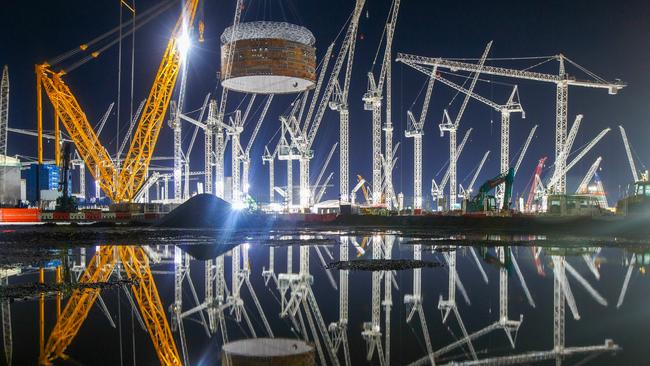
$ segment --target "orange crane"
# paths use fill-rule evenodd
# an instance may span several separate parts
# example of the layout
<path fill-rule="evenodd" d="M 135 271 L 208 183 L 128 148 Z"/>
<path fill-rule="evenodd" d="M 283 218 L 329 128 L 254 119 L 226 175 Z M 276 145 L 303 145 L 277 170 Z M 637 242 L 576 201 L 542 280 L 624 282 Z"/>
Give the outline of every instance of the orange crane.
<path fill-rule="evenodd" d="M 181 62 L 181 53 L 179 42 L 194 20 L 199 0 L 186 1 L 183 11 L 173 31 L 144 107 L 130 146 L 119 173 L 106 150 L 100 142 L 76 98 L 62 78 L 65 74 L 65 70 L 53 71 L 48 63 L 36 65 L 38 130 L 42 132 L 42 102 L 41 95 L 44 90 L 53 106 L 55 113 L 55 129 L 59 120 L 68 132 L 82 158 L 106 195 L 114 202 L 130 201 L 137 190 L 144 183 L 147 168 L 151 159 L 175 85 Z M 39 162 L 43 153 L 39 150 Z"/>
<path fill-rule="evenodd" d="M 198 0 L 188 0 L 175 26 L 165 52 L 128 152 L 119 173 L 91 127 L 85 114 L 67 85 L 62 80 L 65 71 L 53 72 L 48 64 L 36 65 L 37 82 L 38 129 L 42 134 L 42 104 L 40 87 L 44 89 L 55 110 L 55 123 L 61 120 L 84 161 L 108 197 L 115 201 L 130 201 L 137 190 L 144 181 L 145 173 L 152 155 L 175 84 L 182 58 L 179 39 L 187 34 L 196 14 Z M 151 271 L 146 254 L 142 248 L 133 246 L 100 246 L 79 280 L 80 283 L 104 282 L 110 278 L 119 259 L 127 276 L 135 282 L 131 287 L 160 362 L 164 365 L 182 365 Z M 39 363 L 48 366 L 57 358 L 66 358 L 64 352 L 74 339 L 99 294 L 100 289 L 81 289 L 73 292 L 41 352 Z M 43 152 L 39 148 L 39 162 Z"/>

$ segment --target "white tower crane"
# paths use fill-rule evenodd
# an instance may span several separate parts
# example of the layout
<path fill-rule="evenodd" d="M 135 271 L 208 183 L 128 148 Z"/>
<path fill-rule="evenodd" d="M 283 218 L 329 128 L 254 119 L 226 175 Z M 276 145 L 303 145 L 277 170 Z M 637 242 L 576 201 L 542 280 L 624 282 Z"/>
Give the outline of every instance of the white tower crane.
<path fill-rule="evenodd" d="M 630 164 L 630 169 L 631 169 L 634 181 L 635 182 L 639 181 L 637 168 L 633 158 L 630 145 L 628 141 L 627 135 L 625 130 L 622 125 L 621 127 L 619 124 L 619 130 L 620 130 L 627 156 L 629 164 Z"/>
<path fill-rule="evenodd" d="M 457 131 L 461 120 L 469 100 L 471 94 L 466 94 L 464 98 L 455 120 L 452 122 L 446 110 L 443 115 L 443 120 L 439 127 L 441 135 L 442 137 L 445 131 L 449 133 L 449 177 L 450 182 L 449 187 L 449 198 L 446 209 L 452 211 L 455 207 L 456 202 L 457 178 Z M 470 93 L 473 91 L 480 73 L 480 69 L 483 65 L 491 47 L 492 42 L 489 42 L 479 62 L 479 70 L 476 71 L 468 89 Z"/>
<path fill-rule="evenodd" d="M 445 188 L 449 180 L 450 174 L 451 166 L 449 166 L 439 185 L 432 178 L 432 187 L 431 192 L 434 199 L 442 198 Z M 456 154 L 456 161 L 460 158 L 465 145 L 473 129 L 469 128 L 466 132 L 463 138 L 458 146 Z"/>
<path fill-rule="evenodd" d="M 392 100 L 391 91 L 392 83 L 391 79 L 392 45 L 394 32 L 400 4 L 400 0 L 393 0 L 388 20 L 385 26 L 386 42 L 381 69 L 377 80 L 371 70 L 368 74 L 368 91 L 363 95 L 364 109 L 372 111 L 372 198 L 373 204 L 379 204 L 382 198 L 381 145 L 381 112 L 384 84 L 386 87 L 386 122 L 384 126 L 385 136 L 385 155 L 389 156 L 393 155 L 392 137 L 393 126 L 392 128 L 391 104 Z M 390 173 L 385 177 L 386 185 L 386 203 L 390 206 L 392 203 L 392 167 L 389 168 Z"/>
<path fill-rule="evenodd" d="M 267 98 L 262 111 L 259 117 L 249 140 L 243 152 L 241 159 L 243 164 L 242 179 L 242 186 L 244 194 L 248 194 L 249 188 L 250 188 L 249 181 L 250 157 L 250 151 L 262 125 L 274 96 L 272 93 Z"/>
<path fill-rule="evenodd" d="M 558 171 L 564 171 L 565 162 L 561 161 L 561 153 L 566 143 L 567 131 L 568 87 L 575 86 L 607 89 L 610 94 L 615 94 L 627 85 L 620 81 L 608 82 L 573 62 L 561 54 L 552 57 L 559 61 L 559 71 L 557 75 L 524 70 L 507 69 L 502 67 L 477 65 L 449 59 L 433 58 L 404 54 L 399 53 L 396 61 L 413 63 L 422 65 L 435 66 L 455 71 L 480 72 L 484 74 L 552 83 L 556 85 L 556 142 L 555 149 L 556 167 L 559 163 Z M 576 79 L 567 74 L 565 68 L 565 61 L 578 66 L 594 79 L 590 81 Z M 565 175 L 561 175 L 555 183 L 555 192 L 566 193 L 566 182 Z"/>
<path fill-rule="evenodd" d="M 300 205 L 303 210 L 308 208 L 311 200 L 309 182 L 309 164 L 313 156 L 312 146 L 321 123 L 326 109 L 338 84 L 338 78 L 344 62 L 348 53 L 353 49 L 353 44 L 356 40 L 359 19 L 365 0 L 357 0 L 340 49 L 337 56 L 323 95 L 318 104 L 315 115 L 311 121 L 307 119 L 303 122 L 303 127 L 300 129 L 300 122 L 293 112 L 283 123 L 284 124 L 291 138 L 291 146 L 295 147 L 299 155 L 298 159 L 300 163 Z M 321 73 L 327 72 L 323 67 Z M 348 61 L 348 68 L 352 66 Z"/>
<path fill-rule="evenodd" d="M 418 120 L 416 120 L 411 111 L 407 111 L 408 121 L 408 126 L 405 135 L 408 138 L 413 138 L 414 142 L 414 209 L 421 209 L 423 201 L 422 194 L 422 137 L 424 133 L 424 126 L 435 79 L 436 70 L 435 66 L 432 70 L 427 82 L 427 86 L 421 113 Z"/>
<path fill-rule="evenodd" d="M 217 104 L 216 100 L 210 100 L 208 110 L 208 115 L 206 123 L 206 128 L 204 131 L 204 187 L 205 193 L 211 194 L 215 193 L 213 189 L 214 180 L 213 175 L 215 158 L 214 153 L 213 139 L 215 135 L 217 116 Z"/>
<path fill-rule="evenodd" d="M 7 144 L 8 126 L 9 104 L 10 83 L 9 82 L 8 66 L 4 65 L 2 73 L 2 79 L 0 83 L 0 155 L 5 156 L 7 155 Z"/>
<path fill-rule="evenodd" d="M 574 166 L 612 129 L 610 128 L 606 128 L 599 133 L 594 139 L 583 148 L 571 162 L 567 164 L 563 164 L 563 169 L 559 171 L 556 165 L 555 172 L 546 186 L 548 188 L 557 187 L 557 181 L 559 180 Z"/>
<path fill-rule="evenodd" d="M 8 120 L 9 110 L 9 94 L 10 90 L 8 70 L 8 66 L 3 66 L 2 78 L 0 85 L 0 157 L 2 157 L 2 161 L 0 161 L 0 198 L 4 199 L 4 197 L 6 186 L 6 181 L 5 177 L 6 171 L 5 162 L 7 151 Z M 11 359 L 11 355 L 7 355 L 8 364 L 10 364 Z M 4 304 L 3 309 L 4 311 Z"/>

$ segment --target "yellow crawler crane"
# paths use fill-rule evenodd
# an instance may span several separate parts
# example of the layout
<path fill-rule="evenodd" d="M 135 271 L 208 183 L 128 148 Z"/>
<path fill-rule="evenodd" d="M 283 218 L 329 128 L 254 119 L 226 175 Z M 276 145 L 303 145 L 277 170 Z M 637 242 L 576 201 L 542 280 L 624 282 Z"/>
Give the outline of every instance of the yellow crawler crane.
<path fill-rule="evenodd" d="M 42 131 L 42 105 L 40 98 L 42 86 L 53 106 L 56 114 L 55 121 L 61 121 L 73 140 L 81 156 L 107 196 L 117 202 L 130 201 L 145 178 L 145 173 L 151 158 L 175 84 L 181 60 L 181 53 L 177 41 L 182 32 L 187 32 L 194 20 L 199 0 L 187 0 L 168 44 L 128 152 L 119 175 L 108 154 L 99 141 L 86 116 L 73 94 L 61 78 L 66 73 L 50 71 L 48 64 L 36 65 L 38 95 L 39 131 Z M 100 246 L 81 277 L 79 283 L 105 282 L 109 279 L 119 258 L 128 277 L 134 281 L 132 288 L 148 333 L 152 340 L 161 365 L 182 365 L 144 250 L 138 247 L 128 246 Z M 66 358 L 64 352 L 74 339 L 98 296 L 100 289 L 89 288 L 74 291 L 61 314 L 40 355 L 40 365 L 50 365 L 56 358 Z"/>
<path fill-rule="evenodd" d="M 54 108 L 56 120 L 61 121 L 73 140 L 80 155 L 88 167 L 90 172 L 108 197 L 114 202 L 130 201 L 137 190 L 143 183 L 146 178 L 145 174 L 153 153 L 174 88 L 180 67 L 181 57 L 178 41 L 183 32 L 188 32 L 188 27 L 193 23 L 199 0 L 187 0 L 182 14 L 177 22 L 164 54 L 155 79 L 149 94 L 130 146 L 118 175 L 117 170 L 105 149 L 100 142 L 81 107 L 74 95 L 62 79 L 65 71 L 53 72 L 47 63 L 36 66 L 38 116 L 39 120 L 39 131 L 41 127 L 42 105 L 38 101 L 43 88 Z"/>

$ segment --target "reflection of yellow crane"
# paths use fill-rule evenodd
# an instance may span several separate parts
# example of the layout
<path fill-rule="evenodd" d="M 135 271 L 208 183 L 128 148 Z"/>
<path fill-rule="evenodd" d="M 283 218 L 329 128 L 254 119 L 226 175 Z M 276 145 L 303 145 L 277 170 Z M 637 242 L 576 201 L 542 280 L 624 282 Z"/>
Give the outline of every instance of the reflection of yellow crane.
<path fill-rule="evenodd" d="M 70 135 L 79 153 L 106 194 L 114 201 L 129 201 L 143 182 L 177 78 L 181 57 L 178 40 L 192 23 L 196 13 L 198 0 L 188 0 L 169 41 L 130 147 L 119 174 L 106 151 L 102 146 L 73 94 L 61 78 L 64 72 L 55 73 L 45 64 L 36 66 L 38 93 L 37 103 L 39 116 L 38 127 L 42 133 L 42 119 L 41 86 L 45 90 L 55 110 L 55 123 L 61 121 Z M 180 365 L 181 363 L 149 266 L 145 252 L 140 247 L 114 246 L 101 246 L 80 278 L 79 283 L 103 282 L 109 279 L 119 258 L 128 277 L 134 281 L 132 288 L 148 333 L 153 341 L 159 360 L 164 365 Z M 40 355 L 40 364 L 49 364 L 58 357 L 65 357 L 64 353 L 75 337 L 99 294 L 100 289 L 74 290 Z M 39 161 L 42 161 L 42 149 L 39 149 Z"/>

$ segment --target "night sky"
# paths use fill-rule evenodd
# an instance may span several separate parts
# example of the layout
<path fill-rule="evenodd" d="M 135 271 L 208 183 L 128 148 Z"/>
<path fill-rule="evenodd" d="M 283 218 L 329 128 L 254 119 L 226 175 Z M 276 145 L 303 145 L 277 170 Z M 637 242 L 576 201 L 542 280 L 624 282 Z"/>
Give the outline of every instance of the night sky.
<path fill-rule="evenodd" d="M 495 2 L 473 1 L 452 2 L 402 1 L 395 37 L 393 51 L 440 57 L 479 57 L 488 41 L 494 40 L 490 57 L 546 56 L 561 53 L 607 80 L 621 79 L 629 84 L 619 95 L 611 96 L 604 90 L 571 87 L 569 91 L 569 125 L 579 113 L 586 115 L 573 148 L 589 142 L 604 127 L 613 129 L 568 175 L 568 191 L 572 192 L 597 156 L 603 156 L 600 173 L 611 204 L 632 178 L 617 125 L 626 127 L 639 169 L 644 169 L 650 149 L 647 143 L 650 90 L 650 2 L 637 0 L 621 2 L 599 1 L 501 1 Z M 10 127 L 36 129 L 34 64 L 52 58 L 116 26 L 119 21 L 119 8 L 116 1 L 70 1 L 63 3 L 40 1 L 16 1 L 4 3 L 0 18 L 0 64 L 9 64 L 11 85 Z M 511 160 L 512 164 L 530 129 L 535 124 L 541 125 L 516 178 L 515 195 L 520 194 L 531 178 L 538 159 L 547 155 L 551 164 L 554 150 L 555 86 L 550 84 L 483 76 L 487 79 L 506 83 L 479 83 L 476 92 L 498 103 L 506 102 L 512 84 L 519 83 L 521 100 L 526 112 L 526 119 L 513 115 L 511 126 Z M 360 25 L 350 98 L 351 144 L 351 187 L 357 174 L 371 178 L 371 113 L 363 110 L 361 98 L 367 87 L 366 73 L 371 67 L 391 1 L 368 1 Z M 290 1 L 248 0 L 242 21 L 265 20 L 282 20 L 306 26 L 315 34 L 319 59 L 346 21 L 353 7 L 352 0 L 308 1 Z M 216 74 L 219 68 L 219 35 L 232 21 L 235 1 L 209 1 L 205 4 L 206 42 L 191 49 L 186 112 L 200 108 L 206 92 L 219 97 Z M 423 98 L 415 99 L 426 80 L 420 73 L 401 64 L 393 64 L 393 101 L 394 141 L 401 142 L 394 174 L 395 191 L 405 193 L 407 205 L 412 201 L 412 141 L 404 137 L 407 110 L 411 107 L 417 117 Z M 473 127 L 474 131 L 458 163 L 458 182 L 467 184 L 484 151 L 491 150 L 491 155 L 476 184 L 498 173 L 499 114 L 472 100 L 461 122 L 459 141 L 467 128 Z M 65 79 L 94 125 L 117 95 L 117 47 L 113 47 L 99 58 L 70 73 Z M 146 97 L 179 10 L 179 4 L 137 32 L 135 52 L 135 106 Z M 423 188 L 427 203 L 431 201 L 430 188 L 431 177 L 441 178 L 445 171 L 439 172 L 448 158 L 447 137 L 441 138 L 438 129 L 443 109 L 448 107 L 455 118 L 462 97 L 449 106 L 454 94 L 448 87 L 436 83 L 425 127 Z M 261 164 L 262 150 L 279 127 L 278 116 L 287 110 L 293 97 L 285 96 L 275 99 L 252 151 L 251 181 L 253 197 L 267 201 L 268 169 Z M 331 145 L 338 140 L 338 114 L 328 109 L 313 147 L 317 152 L 311 167 L 313 183 Z M 127 124 L 131 100 L 129 93 L 131 40 L 126 39 L 124 49 L 121 121 L 122 128 Z M 9 155 L 36 156 L 36 139 L 11 133 L 9 137 Z M 172 133 L 166 122 L 155 150 L 158 156 L 172 156 Z M 115 152 L 116 117 L 114 113 L 100 138 L 110 152 Z M 201 133 L 192 153 L 192 170 L 203 170 L 202 139 Z M 327 170 L 335 172 L 334 186 L 327 191 L 327 198 L 338 197 L 338 157 Z M 490 61 L 489 64 L 524 68 L 537 61 L 519 62 Z M 242 94 L 231 93 L 227 112 L 232 112 L 241 101 Z M 187 149 L 193 127 L 185 124 L 183 149 Z M 143 11 L 156 2 L 148 0 L 136 0 L 136 6 Z M 284 169 L 276 169 L 276 185 L 284 185 Z M 246 143 L 256 120 L 252 118 L 241 140 Z M 52 116 L 48 105 L 45 120 L 46 129 L 51 130 Z M 46 145 L 46 159 L 54 156 L 52 143 Z M 556 62 L 539 71 L 558 72 Z M 581 79 L 586 76 L 573 67 L 567 70 Z M 230 171 L 228 151 L 226 161 L 226 176 Z"/>

